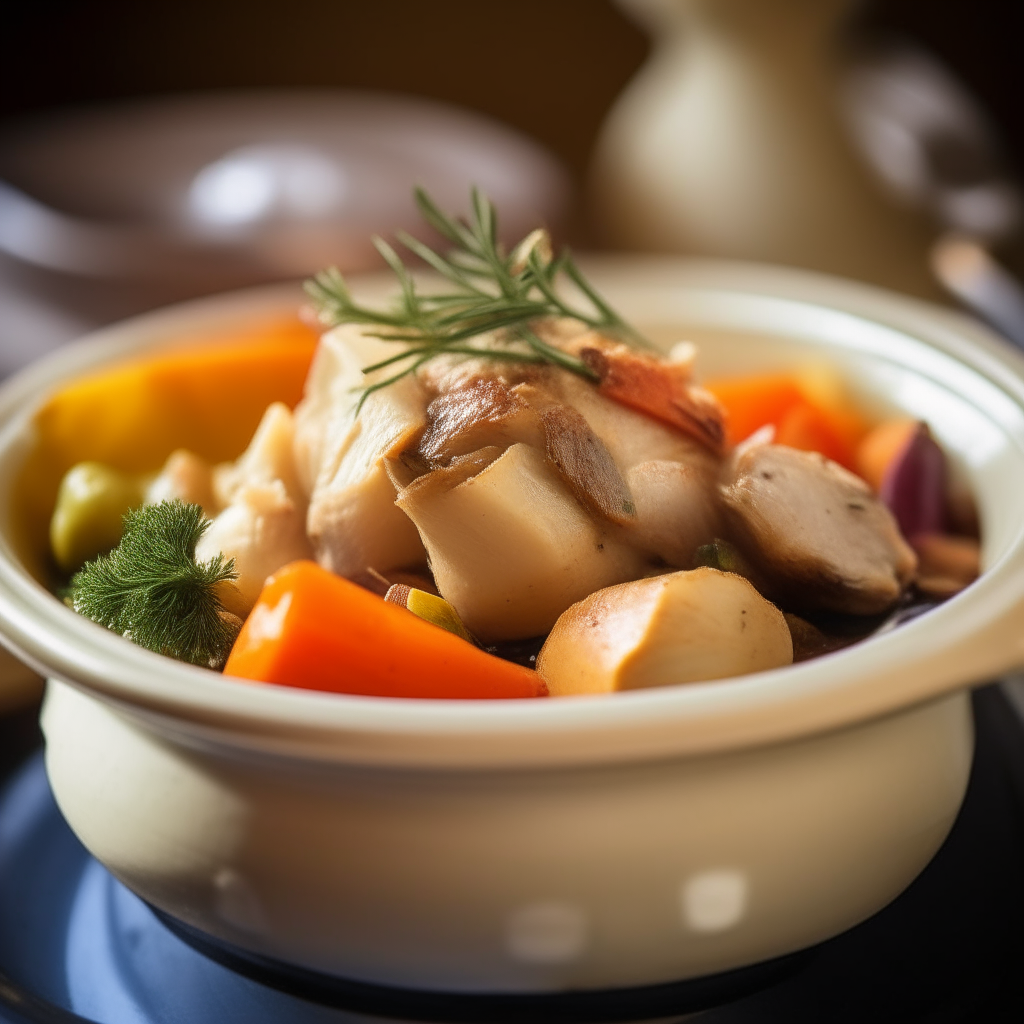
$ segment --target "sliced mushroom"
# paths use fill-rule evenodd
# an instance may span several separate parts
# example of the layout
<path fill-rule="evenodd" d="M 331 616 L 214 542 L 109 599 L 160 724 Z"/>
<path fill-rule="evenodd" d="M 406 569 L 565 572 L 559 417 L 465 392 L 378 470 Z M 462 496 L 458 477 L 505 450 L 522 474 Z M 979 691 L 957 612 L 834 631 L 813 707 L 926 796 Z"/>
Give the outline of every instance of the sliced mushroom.
<path fill-rule="evenodd" d="M 770 594 L 789 608 L 820 608 L 856 614 L 875 614 L 892 606 L 915 575 L 916 555 L 900 534 L 893 516 L 862 480 L 818 453 L 805 452 L 774 444 L 760 444 L 743 448 L 730 461 L 719 493 L 736 542 L 766 578 Z"/>
<path fill-rule="evenodd" d="M 469 630 L 485 643 L 534 636 L 547 632 L 565 609 L 592 591 L 639 575 L 643 567 L 639 557 L 596 524 L 575 499 L 543 453 L 521 442 L 512 446 L 476 474 L 460 480 L 455 467 L 427 474 L 399 493 L 397 504 L 418 527 L 440 594 L 453 605 Z"/>
<path fill-rule="evenodd" d="M 552 696 L 602 693 L 724 678 L 789 665 L 793 659 L 793 645 L 785 617 L 743 578 L 708 567 L 625 583 L 602 590 L 573 605 L 559 618 L 538 656 L 537 669 Z"/>

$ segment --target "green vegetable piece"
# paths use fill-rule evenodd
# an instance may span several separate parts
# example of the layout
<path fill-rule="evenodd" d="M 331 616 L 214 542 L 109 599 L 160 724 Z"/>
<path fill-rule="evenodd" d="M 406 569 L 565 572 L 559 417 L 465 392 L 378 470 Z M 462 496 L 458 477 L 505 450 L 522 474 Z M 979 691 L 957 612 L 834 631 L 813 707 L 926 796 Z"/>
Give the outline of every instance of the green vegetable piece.
<path fill-rule="evenodd" d="M 237 578 L 233 560 L 225 561 L 221 554 L 201 564 L 195 561 L 195 546 L 209 525 L 201 506 L 174 500 L 143 507 L 125 514 L 123 538 L 113 552 L 88 563 L 70 582 L 70 604 L 76 611 L 147 649 L 199 666 L 222 668 L 242 622 L 225 611 L 218 594 L 222 583 Z"/>
<path fill-rule="evenodd" d="M 86 561 L 113 548 L 121 540 L 123 515 L 130 509 L 142 504 L 144 497 L 144 479 L 122 473 L 98 462 L 81 462 L 72 467 L 62 479 L 50 525 L 50 542 L 54 557 L 60 568 L 69 573 L 79 569 Z"/>
<path fill-rule="evenodd" d="M 442 598 L 403 584 L 395 584 L 389 588 L 385 598 L 388 602 L 398 604 L 428 622 L 452 633 L 471 643 L 476 642 L 451 604 Z"/>
<path fill-rule="evenodd" d="M 734 545 L 727 541 L 717 538 L 711 543 L 699 546 L 695 555 L 695 567 L 708 567 L 750 578 L 751 573 L 750 566 Z"/>

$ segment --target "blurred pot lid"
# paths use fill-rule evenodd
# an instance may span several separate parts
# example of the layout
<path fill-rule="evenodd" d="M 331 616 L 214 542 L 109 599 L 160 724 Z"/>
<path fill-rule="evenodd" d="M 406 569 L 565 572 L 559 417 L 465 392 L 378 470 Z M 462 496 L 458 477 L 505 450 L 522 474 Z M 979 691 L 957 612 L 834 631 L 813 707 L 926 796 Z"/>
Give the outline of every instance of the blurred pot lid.
<path fill-rule="evenodd" d="M 130 280 L 221 277 L 232 281 L 304 275 L 330 263 L 351 271 L 379 263 L 368 236 L 423 228 L 411 195 L 414 185 L 425 187 L 444 209 L 466 210 L 473 184 L 494 199 L 501 216 L 502 233 L 513 241 L 541 222 L 558 229 L 570 195 L 567 175 L 552 156 L 524 135 L 481 115 L 421 98 L 356 91 L 256 92 L 178 95 L 49 115 L 7 127 L 0 139 L 0 251 L 35 266 L 88 277 Z"/>

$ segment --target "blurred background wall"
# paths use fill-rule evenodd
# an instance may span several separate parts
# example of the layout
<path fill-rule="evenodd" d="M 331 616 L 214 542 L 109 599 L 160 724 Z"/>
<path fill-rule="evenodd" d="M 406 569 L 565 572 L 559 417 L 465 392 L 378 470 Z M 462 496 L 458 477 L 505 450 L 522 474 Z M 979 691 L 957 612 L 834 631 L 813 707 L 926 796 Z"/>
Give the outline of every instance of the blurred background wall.
<path fill-rule="evenodd" d="M 35 0 L 8 8 L 0 41 L 0 119 L 62 105 L 184 90 L 243 87 L 320 86 L 365 87 L 415 93 L 472 107 L 528 132 L 561 157 L 579 181 L 604 113 L 647 55 L 648 39 L 610 0 L 519 0 L 515 4 L 476 0 L 181 0 L 164 4 L 120 0 Z M 941 57 L 977 96 L 999 128 L 1014 164 L 1024 167 L 1024 64 L 1020 56 L 1021 0 L 869 0 L 856 18 L 864 29 L 911 38 Z"/>

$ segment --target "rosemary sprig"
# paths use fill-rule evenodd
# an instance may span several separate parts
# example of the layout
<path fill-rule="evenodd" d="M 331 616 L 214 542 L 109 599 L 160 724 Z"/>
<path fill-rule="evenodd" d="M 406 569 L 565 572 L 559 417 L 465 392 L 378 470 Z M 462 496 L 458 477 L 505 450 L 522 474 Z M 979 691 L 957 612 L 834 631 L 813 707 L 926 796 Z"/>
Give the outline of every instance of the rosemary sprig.
<path fill-rule="evenodd" d="M 646 344 L 642 336 L 611 309 L 584 278 L 567 248 L 554 257 L 548 232 L 540 228 L 532 232 L 506 255 L 497 239 L 497 219 L 493 203 L 474 188 L 472 192 L 472 214 L 468 222 L 445 215 L 422 189 L 415 189 L 415 199 L 424 220 L 454 247 L 444 256 L 402 231 L 397 236 L 402 245 L 443 277 L 453 288 L 438 294 L 420 295 L 413 278 L 393 247 L 377 235 L 372 241 L 398 279 L 401 294 L 391 311 L 372 310 L 355 302 L 342 275 L 335 267 L 319 273 L 305 285 L 323 325 L 331 327 L 346 323 L 370 326 L 372 336 L 403 346 L 396 354 L 363 369 L 366 374 L 394 366 L 395 373 L 364 388 L 356 411 L 370 395 L 413 373 L 427 361 L 449 353 L 523 362 L 552 364 L 594 381 L 597 375 L 578 358 L 544 341 L 534 330 L 534 322 L 546 317 L 569 317 L 626 342 Z M 591 308 L 575 309 L 559 294 L 557 283 L 563 274 L 579 289 Z M 469 343 L 472 338 L 493 331 L 502 347 L 478 348 Z"/>

